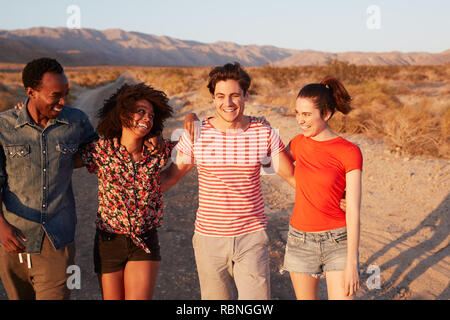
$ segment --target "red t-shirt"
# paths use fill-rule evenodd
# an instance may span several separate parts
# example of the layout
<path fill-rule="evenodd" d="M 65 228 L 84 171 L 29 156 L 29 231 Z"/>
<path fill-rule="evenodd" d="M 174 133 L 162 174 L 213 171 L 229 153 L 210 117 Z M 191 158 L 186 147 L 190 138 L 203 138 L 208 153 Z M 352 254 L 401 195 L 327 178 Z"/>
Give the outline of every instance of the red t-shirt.
<path fill-rule="evenodd" d="M 301 134 L 291 140 L 289 145 L 291 154 L 296 162 L 295 167 L 296 191 L 295 204 L 290 223 L 295 229 L 306 232 L 315 232 L 336 229 L 346 226 L 345 212 L 340 209 L 340 203 L 346 187 L 346 173 L 356 169 L 362 170 L 362 155 L 359 147 L 341 137 L 336 138 L 326 141 L 316 141 Z"/>

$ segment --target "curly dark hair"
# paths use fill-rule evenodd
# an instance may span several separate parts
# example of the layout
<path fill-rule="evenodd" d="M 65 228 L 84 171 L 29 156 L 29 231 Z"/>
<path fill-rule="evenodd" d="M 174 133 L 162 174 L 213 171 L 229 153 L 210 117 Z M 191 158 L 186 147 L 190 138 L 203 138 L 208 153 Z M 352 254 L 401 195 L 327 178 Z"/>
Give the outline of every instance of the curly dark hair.
<path fill-rule="evenodd" d="M 44 57 L 37 59 L 33 60 L 27 64 L 23 70 L 22 75 L 22 81 L 25 88 L 31 87 L 33 89 L 38 90 L 40 86 L 43 75 L 47 72 L 61 74 L 64 72 L 63 67 L 59 64 L 57 60 L 50 58 Z"/>
<path fill-rule="evenodd" d="M 215 67 L 209 74 L 209 81 L 207 86 L 211 94 L 214 95 L 215 91 L 216 84 L 220 81 L 225 81 L 230 79 L 238 81 L 239 84 L 244 94 L 246 94 L 251 83 L 251 79 L 249 75 L 241 66 L 238 62 L 234 62 L 234 64 L 228 63 L 222 66 Z"/>
<path fill-rule="evenodd" d="M 99 110 L 98 115 L 100 119 L 97 128 L 97 133 L 106 139 L 120 138 L 122 133 L 122 126 L 131 127 L 132 114 L 136 112 L 135 103 L 140 100 L 147 100 L 153 107 L 155 116 L 149 136 L 155 136 L 161 134 L 164 126 L 164 122 L 167 118 L 171 117 L 173 113 L 173 109 L 168 103 L 169 100 L 164 92 L 155 89 L 143 83 L 133 85 L 125 84 L 118 89 L 111 97 L 105 100 L 103 107 Z"/>

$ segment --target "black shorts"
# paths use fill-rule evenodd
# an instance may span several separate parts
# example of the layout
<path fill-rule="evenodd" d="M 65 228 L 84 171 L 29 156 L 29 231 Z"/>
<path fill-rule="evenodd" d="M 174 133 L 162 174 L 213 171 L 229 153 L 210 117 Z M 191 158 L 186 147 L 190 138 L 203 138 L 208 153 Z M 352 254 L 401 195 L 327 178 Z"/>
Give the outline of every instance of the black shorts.
<path fill-rule="evenodd" d="M 97 229 L 94 244 L 94 269 L 95 273 L 109 273 L 118 271 L 125 268 L 127 261 L 142 261 L 146 260 L 157 261 L 161 260 L 160 251 L 160 247 L 156 228 L 141 236 L 142 237 L 150 250 L 150 253 L 145 252 L 143 249 L 134 244 L 131 238 L 127 235 L 118 234 L 114 233 L 110 233 Z"/>

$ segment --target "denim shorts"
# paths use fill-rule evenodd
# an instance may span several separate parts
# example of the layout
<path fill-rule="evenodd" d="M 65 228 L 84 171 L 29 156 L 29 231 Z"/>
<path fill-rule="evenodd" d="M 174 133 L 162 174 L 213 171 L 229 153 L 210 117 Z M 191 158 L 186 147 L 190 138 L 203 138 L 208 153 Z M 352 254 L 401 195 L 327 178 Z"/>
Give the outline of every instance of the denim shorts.
<path fill-rule="evenodd" d="M 284 264 L 280 271 L 283 275 L 285 271 L 297 273 L 309 274 L 314 277 L 319 278 L 324 272 L 333 271 L 343 271 L 346 265 L 347 249 L 347 234 L 346 227 L 320 232 L 304 232 L 297 230 L 290 225 L 285 252 Z"/>

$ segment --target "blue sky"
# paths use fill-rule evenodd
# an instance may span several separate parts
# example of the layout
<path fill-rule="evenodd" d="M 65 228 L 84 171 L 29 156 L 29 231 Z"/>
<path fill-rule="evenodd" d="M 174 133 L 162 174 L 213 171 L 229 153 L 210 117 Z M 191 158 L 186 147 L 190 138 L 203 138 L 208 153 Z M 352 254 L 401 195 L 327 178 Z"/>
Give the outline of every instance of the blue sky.
<path fill-rule="evenodd" d="M 372 0 L 321 0 L 317 1 L 289 0 L 230 0 L 226 1 L 208 0 L 78 0 L 56 0 L 22 1 L 0 0 L 0 29 L 13 30 L 40 26 L 55 27 L 66 27 L 71 14 L 66 12 L 69 5 L 76 5 L 80 10 L 80 28 L 109 29 L 117 28 L 129 31 L 136 31 L 157 35 L 164 35 L 184 40 L 193 40 L 209 43 L 220 41 L 234 42 L 243 45 L 255 44 L 302 50 L 307 49 L 330 52 L 360 51 L 367 52 L 381 52 L 392 51 L 413 52 L 417 51 L 432 52 L 440 52 L 450 49 L 450 0 L 388 0 L 384 1 Z M 367 9 L 375 6 L 375 11 Z"/>

